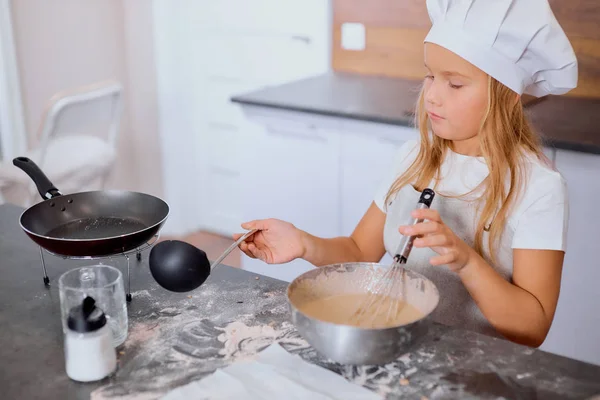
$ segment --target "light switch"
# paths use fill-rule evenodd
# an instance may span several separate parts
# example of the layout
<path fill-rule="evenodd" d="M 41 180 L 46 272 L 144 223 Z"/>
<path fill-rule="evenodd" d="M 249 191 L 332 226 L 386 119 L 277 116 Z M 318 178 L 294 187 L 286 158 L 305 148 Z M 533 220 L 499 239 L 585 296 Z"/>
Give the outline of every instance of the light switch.
<path fill-rule="evenodd" d="M 366 39 L 365 30 L 365 26 L 360 23 L 343 23 L 341 29 L 341 44 L 342 48 L 346 50 L 361 51 L 365 49 Z"/>

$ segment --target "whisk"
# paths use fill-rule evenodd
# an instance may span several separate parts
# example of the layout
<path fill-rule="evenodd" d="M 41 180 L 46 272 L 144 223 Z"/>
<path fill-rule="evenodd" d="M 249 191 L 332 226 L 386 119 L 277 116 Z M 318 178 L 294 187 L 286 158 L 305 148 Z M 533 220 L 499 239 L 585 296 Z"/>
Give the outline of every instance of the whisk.
<path fill-rule="evenodd" d="M 396 317 L 406 303 L 406 281 L 404 264 L 406 264 L 409 255 L 412 248 L 415 236 L 402 236 L 401 240 L 394 257 L 394 261 L 384 274 L 377 274 L 370 283 L 370 288 L 367 298 L 360 305 L 351 318 L 351 322 L 356 323 L 365 322 L 365 316 L 370 316 L 372 321 L 382 312 L 386 312 L 386 322 L 390 322 L 391 319 Z M 422 192 L 416 208 L 421 209 L 430 208 L 435 193 L 432 189 L 426 188 Z M 403 283 L 401 292 L 403 301 L 399 301 L 396 295 L 396 287 L 399 281 Z M 420 218 L 414 218 L 412 224 L 413 226 L 424 221 Z"/>

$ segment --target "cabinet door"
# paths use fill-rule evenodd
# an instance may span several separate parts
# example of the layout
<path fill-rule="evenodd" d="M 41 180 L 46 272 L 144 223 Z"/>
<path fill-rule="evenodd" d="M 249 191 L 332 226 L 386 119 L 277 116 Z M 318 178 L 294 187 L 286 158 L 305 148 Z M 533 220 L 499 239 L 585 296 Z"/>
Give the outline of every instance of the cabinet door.
<path fill-rule="evenodd" d="M 282 121 L 272 124 L 267 124 L 260 134 L 255 134 L 252 141 L 253 159 L 244 170 L 244 220 L 270 218 L 278 218 L 292 223 L 299 228 L 320 237 L 333 237 L 339 234 L 338 184 L 339 180 L 339 133 L 334 131 L 324 131 L 310 125 L 304 125 L 291 121 Z M 268 265 L 260 261 L 244 257 L 242 261 L 242 268 L 283 280 L 289 281 L 314 266 L 300 259 L 284 265 Z"/>
<path fill-rule="evenodd" d="M 328 6 L 320 0 L 260 0 L 248 2 L 243 0 L 185 0 L 174 2 L 167 0 L 154 0 L 155 46 L 157 69 L 158 95 L 164 168 L 165 196 L 173 210 L 163 232 L 177 234 L 200 229 L 207 229 L 226 234 L 239 225 L 240 212 L 240 172 L 235 163 L 236 158 L 244 148 L 245 121 L 239 110 L 239 106 L 230 102 L 231 96 L 326 71 L 328 59 L 327 33 L 328 29 Z"/>
<path fill-rule="evenodd" d="M 204 205 L 202 223 L 203 229 L 229 237 L 235 232 L 239 232 L 242 215 L 242 202 L 243 196 L 241 176 L 246 154 L 248 137 L 244 124 L 232 124 L 208 121 L 203 126 L 203 137 L 202 142 L 205 149 L 201 167 L 206 177 L 206 185 L 199 189 L 198 197 L 204 197 Z"/>
<path fill-rule="evenodd" d="M 399 148 L 406 140 L 416 138 L 418 133 L 414 129 L 369 123 L 353 123 L 345 125 L 347 129 L 343 129 L 341 152 L 341 233 L 346 236 L 350 235 L 373 201 L 382 179 L 392 167 L 393 160 Z M 392 260 L 386 254 L 383 262 Z"/>
<path fill-rule="evenodd" d="M 251 35 L 233 32 L 228 33 L 208 32 L 200 28 L 192 48 L 190 48 L 190 58 L 188 62 L 193 65 L 199 77 L 220 77 L 232 80 L 239 80 L 258 89 L 265 85 L 281 84 L 290 81 L 326 72 L 328 67 L 328 51 L 327 42 L 323 39 L 290 35 Z"/>
<path fill-rule="evenodd" d="M 327 72 L 329 65 L 328 61 L 326 41 L 308 37 L 288 36 L 264 37 L 246 37 L 240 38 L 244 65 L 244 73 L 256 80 L 271 85 L 282 84 Z"/>
<path fill-rule="evenodd" d="M 265 130 L 262 145 L 255 154 L 256 160 L 247 168 L 256 177 L 248 178 L 251 185 L 248 201 L 253 207 L 248 209 L 248 216 L 254 219 L 271 217 L 283 219 L 294 224 L 299 228 L 320 236 L 332 236 L 338 234 L 339 222 L 337 202 L 338 198 L 337 184 L 339 177 L 338 171 L 339 137 L 337 132 L 323 132 L 316 129 L 302 131 L 296 128 L 281 126 L 267 126 Z"/>
<path fill-rule="evenodd" d="M 398 142 L 376 136 L 348 134 L 343 137 L 341 149 L 342 149 L 341 188 L 342 228 L 342 235 L 350 235 L 373 201 L 376 192 L 384 175 L 389 171 L 395 154 L 403 142 Z"/>
<path fill-rule="evenodd" d="M 597 177 L 600 173 L 600 156 L 562 150 L 557 150 L 555 163 L 557 168 L 566 179 L 568 187 L 570 218 L 560 297 L 554 322 L 547 339 L 541 349 L 593 363 L 600 364 L 600 312 L 598 308 L 600 301 L 600 291 L 597 286 L 600 281 L 600 270 L 598 258 L 597 243 L 600 236 L 600 208 L 598 208 L 596 199 L 600 198 L 600 181 Z"/>
<path fill-rule="evenodd" d="M 177 235 L 196 230 L 201 219 L 199 213 L 203 208 L 202 197 L 196 197 L 195 188 L 204 184 L 204 179 L 199 170 L 200 166 L 195 144 L 197 139 L 194 121 L 194 95 L 189 89 L 190 71 L 186 62 L 188 57 L 185 46 L 173 45 L 184 43 L 186 35 L 184 27 L 177 23 L 185 13 L 184 4 L 155 0 L 154 5 L 155 46 L 157 77 L 157 93 L 162 164 L 165 198 L 170 206 L 170 215 L 162 231 L 164 235 Z"/>
<path fill-rule="evenodd" d="M 232 31 L 242 32 L 248 35 L 262 35 L 269 34 L 276 35 L 289 34 L 326 37 L 328 31 L 329 11 L 329 2 L 321 0 L 188 0 L 184 3 L 188 12 L 185 18 L 195 25 L 204 27 L 209 30 Z M 171 0 L 160 0 L 167 2 Z"/>

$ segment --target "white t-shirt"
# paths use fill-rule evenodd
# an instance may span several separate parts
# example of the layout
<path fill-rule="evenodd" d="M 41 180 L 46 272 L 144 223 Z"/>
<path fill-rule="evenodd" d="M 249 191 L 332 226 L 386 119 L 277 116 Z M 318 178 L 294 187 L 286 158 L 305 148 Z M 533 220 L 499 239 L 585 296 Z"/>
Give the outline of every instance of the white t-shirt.
<path fill-rule="evenodd" d="M 521 195 L 509 214 L 497 250 L 497 263 L 493 267 L 506 280 L 511 281 L 513 266 L 512 248 L 533 249 L 566 250 L 566 241 L 568 214 L 568 204 L 566 184 L 561 174 L 532 156 L 527 158 L 525 184 Z M 451 196 L 463 195 L 475 189 L 490 172 L 483 158 L 462 155 L 449 150 L 441 168 L 441 178 L 437 185 L 432 208 L 438 210 L 444 223 L 467 244 L 473 246 L 479 214 L 475 200 L 482 188 L 465 198 L 455 198 Z M 465 288 L 457 274 L 442 266 L 436 267 L 430 266 L 428 260 L 437 254 L 429 249 L 413 248 L 406 266 L 424 275 L 435 283 L 440 293 L 440 302 L 432 318 L 447 325 L 456 325 L 491 335 L 499 336 L 482 314 Z M 382 181 L 374 199 L 378 207 L 387 214 L 384 232 L 385 249 L 390 255 L 394 255 L 401 237 L 397 228 L 411 220 L 410 213 L 418 202 L 420 194 L 410 184 L 402 188 L 385 208 L 384 203 L 387 192 L 396 179 L 407 170 L 416 157 L 419 149 L 419 140 L 407 141 L 399 150 L 391 171 Z M 491 262 L 486 244 L 488 232 L 484 232 L 484 257 Z M 429 188 L 435 188 L 432 181 Z"/>

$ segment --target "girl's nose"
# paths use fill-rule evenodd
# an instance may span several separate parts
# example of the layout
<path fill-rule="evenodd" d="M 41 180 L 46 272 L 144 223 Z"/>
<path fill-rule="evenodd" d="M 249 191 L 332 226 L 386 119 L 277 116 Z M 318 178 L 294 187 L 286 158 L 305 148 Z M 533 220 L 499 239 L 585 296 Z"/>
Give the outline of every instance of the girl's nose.
<path fill-rule="evenodd" d="M 425 100 L 429 103 L 438 106 L 441 104 L 441 99 L 439 91 L 439 83 L 438 83 L 434 80 L 427 85 L 425 89 Z"/>

